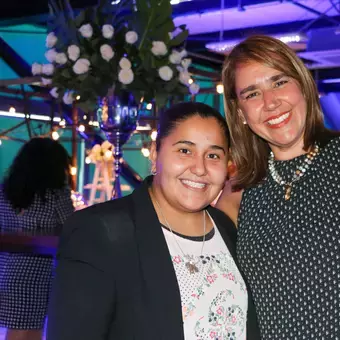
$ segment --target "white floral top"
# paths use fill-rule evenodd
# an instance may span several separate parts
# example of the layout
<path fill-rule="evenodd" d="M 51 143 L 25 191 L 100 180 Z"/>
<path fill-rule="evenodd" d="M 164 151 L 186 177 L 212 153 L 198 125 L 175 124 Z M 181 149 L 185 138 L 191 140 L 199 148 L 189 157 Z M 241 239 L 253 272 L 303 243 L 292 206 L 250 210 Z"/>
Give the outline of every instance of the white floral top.
<path fill-rule="evenodd" d="M 206 241 L 201 255 L 203 237 L 190 237 L 173 234 L 163 226 L 163 230 L 172 259 L 179 286 L 181 297 L 185 340 L 246 340 L 247 303 L 248 299 L 246 287 L 241 275 L 229 251 L 216 227 L 206 235 Z M 186 266 L 187 259 L 179 248 L 175 238 L 184 252 L 195 262 L 199 271 L 191 275 Z"/>

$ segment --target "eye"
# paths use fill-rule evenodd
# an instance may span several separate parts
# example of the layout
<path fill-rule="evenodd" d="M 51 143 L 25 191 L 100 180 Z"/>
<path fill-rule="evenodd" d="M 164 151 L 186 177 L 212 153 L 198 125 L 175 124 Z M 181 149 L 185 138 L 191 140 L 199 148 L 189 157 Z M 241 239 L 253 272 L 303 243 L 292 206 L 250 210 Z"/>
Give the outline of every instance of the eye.
<path fill-rule="evenodd" d="M 190 150 L 183 148 L 179 149 L 179 152 L 185 154 L 190 154 L 191 153 Z"/>
<path fill-rule="evenodd" d="M 281 80 L 277 82 L 276 82 L 274 86 L 275 87 L 280 87 L 287 83 L 289 81 L 285 80 Z"/>
<path fill-rule="evenodd" d="M 256 97 L 258 94 L 258 92 L 252 92 L 254 93 L 250 93 L 250 94 L 246 96 L 246 99 L 250 99 Z"/>
<path fill-rule="evenodd" d="M 220 156 L 217 154 L 208 154 L 208 158 L 213 159 L 220 159 Z"/>

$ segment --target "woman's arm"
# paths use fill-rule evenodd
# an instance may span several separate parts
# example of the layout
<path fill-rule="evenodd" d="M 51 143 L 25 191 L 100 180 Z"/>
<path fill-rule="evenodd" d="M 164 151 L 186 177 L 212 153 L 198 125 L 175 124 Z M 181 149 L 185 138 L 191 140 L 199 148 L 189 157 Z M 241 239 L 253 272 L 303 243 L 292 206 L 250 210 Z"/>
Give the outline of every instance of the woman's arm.
<path fill-rule="evenodd" d="M 231 187 L 231 183 L 228 181 L 225 186 L 215 206 L 218 209 L 222 211 L 234 222 L 235 226 L 237 226 L 238 214 L 242 197 L 242 195 L 243 191 L 232 192 Z"/>
<path fill-rule="evenodd" d="M 112 267 L 111 247 L 105 227 L 102 223 L 100 217 L 93 213 L 93 209 L 87 209 L 73 214 L 64 225 L 57 258 L 56 276 L 54 280 L 49 307 L 47 336 L 48 340 L 100 340 L 107 339 L 107 334 L 114 315 L 115 295 L 115 282 Z"/>

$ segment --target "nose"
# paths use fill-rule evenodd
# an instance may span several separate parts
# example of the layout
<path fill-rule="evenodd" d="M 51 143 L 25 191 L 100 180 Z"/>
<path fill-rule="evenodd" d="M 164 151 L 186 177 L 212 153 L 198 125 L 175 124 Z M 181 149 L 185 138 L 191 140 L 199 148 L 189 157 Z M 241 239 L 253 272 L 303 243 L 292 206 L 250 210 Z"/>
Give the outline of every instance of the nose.
<path fill-rule="evenodd" d="M 265 110 L 269 111 L 273 111 L 274 110 L 281 105 L 281 102 L 277 97 L 274 91 L 272 90 L 268 90 L 263 92 L 263 98 L 264 106 Z"/>
<path fill-rule="evenodd" d="M 207 174 L 206 160 L 204 156 L 196 155 L 198 156 L 194 158 L 193 163 L 190 170 L 191 170 L 192 173 L 199 177 L 203 176 Z"/>

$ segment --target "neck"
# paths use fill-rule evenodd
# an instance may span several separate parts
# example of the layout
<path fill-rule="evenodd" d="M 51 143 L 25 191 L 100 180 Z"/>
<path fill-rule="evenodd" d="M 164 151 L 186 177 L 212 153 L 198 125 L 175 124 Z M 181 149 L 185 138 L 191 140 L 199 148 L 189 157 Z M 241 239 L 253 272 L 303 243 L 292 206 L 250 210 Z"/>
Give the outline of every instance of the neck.
<path fill-rule="evenodd" d="M 270 147 L 273 153 L 276 160 L 282 160 L 282 161 L 286 160 L 290 160 L 297 157 L 305 154 L 309 152 L 311 148 L 308 151 L 304 150 L 304 142 L 305 141 L 301 140 L 299 142 L 294 145 L 286 147 L 283 148 L 275 145 L 270 145 Z"/>
<path fill-rule="evenodd" d="M 204 233 L 204 219 L 203 221 L 204 214 L 204 210 L 192 212 L 177 209 L 172 206 L 166 200 L 160 192 L 152 186 L 149 190 L 150 196 L 159 219 L 160 223 L 178 233 L 187 236 L 202 236 Z M 205 214 L 206 232 L 207 234 L 213 227 L 212 221 L 211 221 L 208 214 Z"/>

